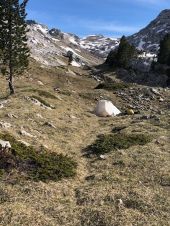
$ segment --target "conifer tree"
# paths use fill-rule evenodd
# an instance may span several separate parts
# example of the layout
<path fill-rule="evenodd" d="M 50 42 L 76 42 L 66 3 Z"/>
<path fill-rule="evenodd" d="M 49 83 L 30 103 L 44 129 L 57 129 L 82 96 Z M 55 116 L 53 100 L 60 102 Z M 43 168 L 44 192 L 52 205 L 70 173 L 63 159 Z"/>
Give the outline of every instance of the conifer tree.
<path fill-rule="evenodd" d="M 134 46 L 130 45 L 126 39 L 126 37 L 124 36 L 120 39 L 120 43 L 119 46 L 116 50 L 112 50 L 109 54 L 107 58 L 106 63 L 110 65 L 111 66 L 121 67 L 124 68 L 128 68 L 132 59 L 134 58 L 136 54 L 136 50 Z"/>
<path fill-rule="evenodd" d="M 160 41 L 160 47 L 158 55 L 158 63 L 163 64 L 170 65 L 170 34 L 168 34 L 163 38 L 164 39 Z"/>
<path fill-rule="evenodd" d="M 130 62 L 133 58 L 135 56 L 136 50 L 134 46 L 130 45 L 126 39 L 126 38 L 127 37 L 123 36 L 120 41 L 120 43 L 118 48 L 116 58 L 117 56 L 117 63 L 119 67 L 127 68 L 128 67 Z"/>
<path fill-rule="evenodd" d="M 3 68 L 1 65 L 1 70 L 3 74 L 7 76 L 10 92 L 10 94 L 14 94 L 13 78 L 16 75 L 22 74 L 27 67 L 29 62 L 28 60 L 29 54 L 29 50 L 27 46 L 27 39 L 26 34 L 27 30 L 26 17 L 27 16 L 26 11 L 26 7 L 28 0 L 23 0 L 21 4 L 19 0 L 0 0 L 0 49 Z"/>

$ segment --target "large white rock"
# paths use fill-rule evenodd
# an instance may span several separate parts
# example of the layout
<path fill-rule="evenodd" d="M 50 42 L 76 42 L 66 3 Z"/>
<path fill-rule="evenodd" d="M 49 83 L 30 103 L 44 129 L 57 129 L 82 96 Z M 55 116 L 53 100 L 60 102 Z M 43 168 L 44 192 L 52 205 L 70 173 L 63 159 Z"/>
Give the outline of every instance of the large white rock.
<path fill-rule="evenodd" d="M 0 146 L 3 148 L 11 148 L 11 145 L 9 141 L 4 141 L 0 139 Z"/>
<path fill-rule="evenodd" d="M 97 116 L 104 117 L 111 116 L 115 116 L 121 113 L 112 103 L 111 101 L 105 100 L 101 100 L 99 101 L 98 101 L 95 112 Z"/>

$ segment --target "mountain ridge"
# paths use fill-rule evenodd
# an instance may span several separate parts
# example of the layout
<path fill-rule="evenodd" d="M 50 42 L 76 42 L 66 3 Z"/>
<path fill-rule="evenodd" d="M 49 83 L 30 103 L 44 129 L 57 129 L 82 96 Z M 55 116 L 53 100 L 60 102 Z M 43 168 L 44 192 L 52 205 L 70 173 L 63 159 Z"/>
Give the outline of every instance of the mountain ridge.
<path fill-rule="evenodd" d="M 103 62 L 107 56 L 110 51 L 116 48 L 119 44 L 119 38 L 114 38 L 106 37 L 102 35 L 90 35 L 86 37 L 82 38 L 74 34 L 70 33 L 62 32 L 60 29 L 56 28 L 49 29 L 46 25 L 40 24 L 33 20 L 27 20 L 29 30 L 28 35 L 28 43 L 30 47 L 33 58 L 39 61 L 43 64 L 50 66 L 60 66 L 58 65 L 67 66 L 67 61 L 66 56 L 68 51 L 73 52 L 74 57 L 73 66 L 95 65 Z M 128 41 L 140 50 L 144 51 L 148 53 L 157 54 L 159 47 L 159 43 L 166 33 L 170 33 L 170 9 L 166 9 L 162 11 L 161 10 L 160 14 L 145 27 L 138 32 L 132 35 L 127 37 Z"/>
<path fill-rule="evenodd" d="M 142 29 L 138 32 L 133 35 L 128 37 L 128 41 L 132 44 L 136 46 L 138 49 L 146 51 L 153 53 L 155 53 L 158 51 L 159 47 L 160 40 L 166 35 L 164 34 L 170 33 L 170 9 L 166 9 L 162 11 L 161 12 L 161 13 L 144 28 Z"/>

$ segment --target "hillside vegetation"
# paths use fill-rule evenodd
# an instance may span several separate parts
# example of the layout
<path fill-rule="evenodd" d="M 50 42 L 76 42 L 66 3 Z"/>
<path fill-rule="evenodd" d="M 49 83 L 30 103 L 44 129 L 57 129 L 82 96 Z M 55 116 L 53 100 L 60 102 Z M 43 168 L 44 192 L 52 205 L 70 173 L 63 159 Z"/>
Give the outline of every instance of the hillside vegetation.
<path fill-rule="evenodd" d="M 7 97 L 6 82 L 2 76 L 0 82 L 1 91 L 0 98 L 0 139 L 10 141 L 13 150 L 7 153 L 7 161 L 0 156 L 0 225 L 7 226 L 128 226 L 142 225 L 151 226 L 169 226 L 169 193 L 170 179 L 169 175 L 170 117 L 169 107 L 170 103 L 170 90 L 166 88 L 153 89 L 140 85 L 115 86 L 94 89 L 100 84 L 92 78 L 93 70 L 84 70 L 70 66 L 69 70 L 63 67 L 49 69 L 43 68 L 32 60 L 29 72 L 22 77 L 16 79 L 16 95 Z M 134 107 L 136 114 L 132 115 L 123 114 L 115 117 L 101 118 L 93 114 L 98 99 L 108 99 L 124 113 L 129 108 Z M 115 84 L 122 84 L 114 72 L 106 72 L 102 76 L 110 76 Z M 9 164 L 3 165 L 5 161 Z"/>

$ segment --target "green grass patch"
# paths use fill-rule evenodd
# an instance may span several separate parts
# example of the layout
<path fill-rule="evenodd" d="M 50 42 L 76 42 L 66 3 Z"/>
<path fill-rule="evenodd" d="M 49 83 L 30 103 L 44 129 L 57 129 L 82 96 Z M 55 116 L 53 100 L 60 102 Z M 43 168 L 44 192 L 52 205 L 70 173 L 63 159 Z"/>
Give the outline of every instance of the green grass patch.
<path fill-rule="evenodd" d="M 86 149 L 87 152 L 95 154 L 103 154 L 108 153 L 114 150 L 121 149 L 127 149 L 132 146 L 137 145 L 144 145 L 151 141 L 152 140 L 150 136 L 149 135 L 141 134 L 123 134 L 117 133 L 119 134 L 114 134 L 100 135 L 96 141 Z"/>
<path fill-rule="evenodd" d="M 130 86 L 131 85 L 122 82 L 118 83 L 114 82 L 116 83 L 112 83 L 104 82 L 100 84 L 96 87 L 94 88 L 97 89 L 104 89 L 109 91 L 113 91 L 129 88 Z"/>
<path fill-rule="evenodd" d="M 30 88 L 22 90 L 22 92 L 35 92 L 40 96 L 47 98 L 53 99 L 57 99 L 56 96 L 47 91 L 43 90 L 36 89 L 32 88 Z"/>
<path fill-rule="evenodd" d="M 35 150 L 32 146 L 27 147 L 22 143 L 18 141 L 12 136 L 8 134 L 0 134 L 0 139 L 9 141 L 12 147 L 11 151 L 5 152 L 0 151 L 0 171 L 1 177 L 3 173 L 13 171 L 11 170 L 16 169 L 20 172 L 24 172 L 27 179 L 31 179 L 37 181 L 44 181 L 44 182 L 52 180 L 53 181 L 57 181 L 63 178 L 67 178 L 75 176 L 76 174 L 77 163 L 71 158 L 67 156 L 61 154 L 51 153 L 43 148 L 39 150 Z"/>

